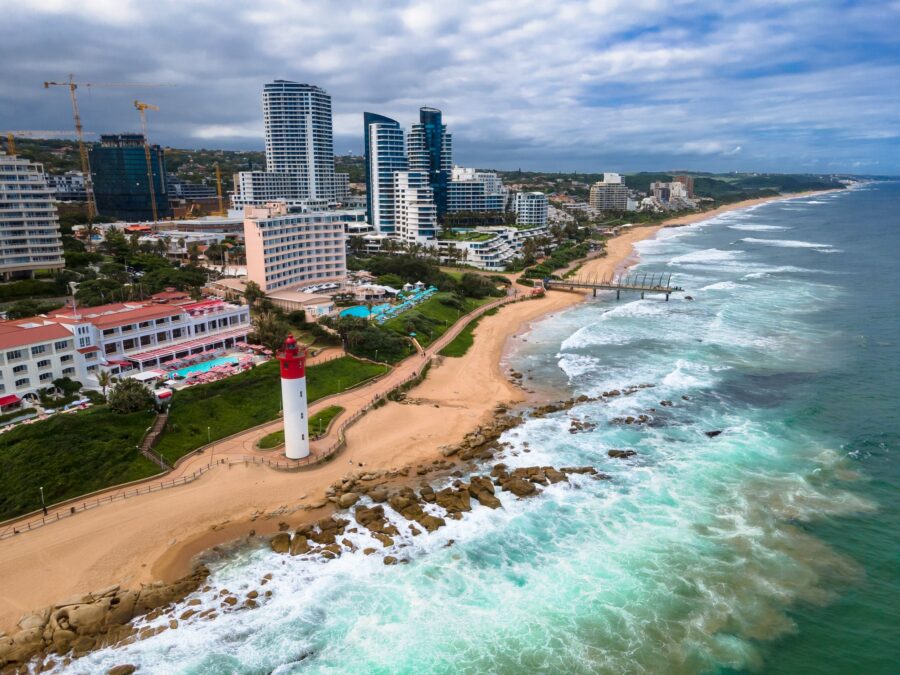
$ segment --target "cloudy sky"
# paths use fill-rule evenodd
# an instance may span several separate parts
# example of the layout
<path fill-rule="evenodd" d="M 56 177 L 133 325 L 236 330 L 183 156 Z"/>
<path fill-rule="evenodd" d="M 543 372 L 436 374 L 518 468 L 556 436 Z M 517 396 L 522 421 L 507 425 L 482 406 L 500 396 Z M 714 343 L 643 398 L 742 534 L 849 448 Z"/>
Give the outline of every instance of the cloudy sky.
<path fill-rule="evenodd" d="M 151 114 L 151 139 L 178 147 L 262 148 L 261 89 L 265 81 L 280 78 L 319 84 L 333 96 L 336 153 L 361 152 L 362 112 L 369 109 L 411 124 L 422 104 L 441 108 L 454 136 L 456 163 L 484 167 L 579 171 L 669 169 L 900 173 L 900 0 L 752 0 L 693 2 L 674 0 L 500 0 L 464 1 L 175 0 L 0 0 L 0 129 L 65 130 L 71 126 L 71 109 L 64 89 L 44 91 L 42 81 L 64 79 L 70 72 L 86 83 L 150 82 L 176 85 L 155 89 L 103 88 L 79 91 L 85 129 L 98 133 L 140 129 L 133 98 L 157 104 L 162 110 Z"/>

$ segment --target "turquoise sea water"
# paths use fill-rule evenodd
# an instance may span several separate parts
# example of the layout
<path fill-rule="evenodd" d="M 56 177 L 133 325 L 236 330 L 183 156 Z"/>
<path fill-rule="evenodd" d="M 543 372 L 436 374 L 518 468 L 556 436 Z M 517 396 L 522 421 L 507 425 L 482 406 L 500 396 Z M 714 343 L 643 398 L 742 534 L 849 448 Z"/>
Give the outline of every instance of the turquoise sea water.
<path fill-rule="evenodd" d="M 675 230 L 640 245 L 642 269 L 670 272 L 695 300 L 598 298 L 536 325 L 510 360 L 531 385 L 590 395 L 634 384 L 656 385 L 608 403 L 589 403 L 508 431 L 508 465 L 594 465 L 613 476 L 609 482 L 576 477 L 524 502 L 505 498 L 501 511 L 479 508 L 430 536 L 401 537 L 394 553 L 410 564 L 386 568 L 378 556 L 351 555 L 323 564 L 248 549 L 214 564 L 213 591 L 195 596 L 213 607 L 220 587 L 244 594 L 271 572 L 273 597 L 259 609 L 228 614 L 211 621 L 184 620 L 177 629 L 119 650 L 99 652 L 73 664 L 71 672 L 96 672 L 124 662 L 158 673 L 478 673 L 894 673 L 900 658 L 897 563 L 900 559 L 898 503 L 900 271 L 900 184 L 883 184 L 835 194 L 768 204 Z M 652 423 L 638 427 L 610 423 L 616 416 L 650 414 Z M 608 448 L 634 448 L 639 455 L 628 461 L 608 459 Z M 569 434 L 572 417 L 598 424 L 588 433 Z"/>

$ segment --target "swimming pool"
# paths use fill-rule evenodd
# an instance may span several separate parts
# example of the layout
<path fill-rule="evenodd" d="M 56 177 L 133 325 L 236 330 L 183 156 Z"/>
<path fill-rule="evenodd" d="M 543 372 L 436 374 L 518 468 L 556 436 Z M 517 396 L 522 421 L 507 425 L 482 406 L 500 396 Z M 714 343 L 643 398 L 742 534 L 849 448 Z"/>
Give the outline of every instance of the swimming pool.
<path fill-rule="evenodd" d="M 346 308 L 340 312 L 340 317 L 352 317 L 365 318 L 369 316 L 370 314 L 368 307 L 364 305 L 359 305 Z M 376 316 L 381 314 L 392 305 L 385 303 L 371 307 L 372 309 L 371 314 Z"/>
<path fill-rule="evenodd" d="M 226 356 L 213 359 L 212 360 L 188 366 L 172 371 L 170 375 L 177 375 L 181 377 L 186 377 L 193 373 L 203 373 L 208 371 L 217 366 L 237 363 L 239 359 L 235 356 Z"/>

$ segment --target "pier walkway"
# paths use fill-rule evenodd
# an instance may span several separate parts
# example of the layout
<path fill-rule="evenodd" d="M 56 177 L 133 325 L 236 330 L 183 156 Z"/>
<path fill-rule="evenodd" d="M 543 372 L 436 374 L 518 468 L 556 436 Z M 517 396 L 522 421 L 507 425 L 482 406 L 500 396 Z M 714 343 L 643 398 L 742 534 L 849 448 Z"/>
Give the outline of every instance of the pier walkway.
<path fill-rule="evenodd" d="M 671 285 L 671 274 L 650 272 L 624 275 L 616 277 L 600 278 L 581 275 L 568 279 L 554 279 L 546 278 L 542 280 L 545 289 L 566 290 L 592 290 L 595 298 L 598 290 L 616 291 L 616 298 L 620 300 L 621 292 L 640 292 L 643 300 L 645 293 L 664 294 L 667 302 L 671 294 L 684 292 L 683 288 Z"/>

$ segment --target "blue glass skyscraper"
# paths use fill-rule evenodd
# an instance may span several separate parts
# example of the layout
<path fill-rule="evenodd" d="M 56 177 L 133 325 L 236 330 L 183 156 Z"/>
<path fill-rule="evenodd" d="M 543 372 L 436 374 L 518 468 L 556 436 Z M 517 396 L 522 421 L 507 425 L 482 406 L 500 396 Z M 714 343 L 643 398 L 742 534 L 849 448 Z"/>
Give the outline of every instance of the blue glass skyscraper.
<path fill-rule="evenodd" d="M 438 218 L 441 219 L 447 211 L 447 187 L 452 171 L 452 138 L 442 121 L 442 113 L 438 109 L 423 107 L 420 111 L 420 122 L 413 125 L 408 137 L 408 145 L 409 167 L 411 171 L 420 171 L 428 174 L 430 187 L 433 191 Z"/>

